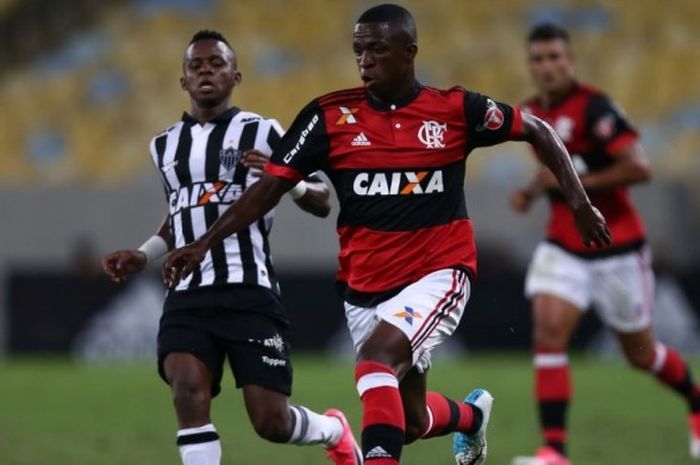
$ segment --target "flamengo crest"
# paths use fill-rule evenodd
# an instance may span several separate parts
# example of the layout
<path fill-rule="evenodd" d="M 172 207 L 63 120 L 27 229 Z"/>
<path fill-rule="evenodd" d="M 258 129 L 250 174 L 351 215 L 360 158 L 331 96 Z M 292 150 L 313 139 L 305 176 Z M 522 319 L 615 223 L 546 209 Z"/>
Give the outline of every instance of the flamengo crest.
<path fill-rule="evenodd" d="M 447 129 L 447 123 L 440 123 L 430 120 L 432 121 L 423 121 L 423 124 L 418 132 L 418 139 L 430 149 L 445 148 L 444 135 Z"/>

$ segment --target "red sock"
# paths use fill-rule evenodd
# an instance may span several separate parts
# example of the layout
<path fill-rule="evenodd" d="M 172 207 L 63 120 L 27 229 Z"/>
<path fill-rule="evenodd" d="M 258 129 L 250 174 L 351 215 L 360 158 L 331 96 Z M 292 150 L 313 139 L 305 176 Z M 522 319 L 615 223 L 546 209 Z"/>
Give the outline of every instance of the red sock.
<path fill-rule="evenodd" d="M 676 350 L 661 343 L 656 343 L 655 350 L 650 369 L 656 375 L 657 379 L 683 396 L 688 400 L 690 411 L 696 413 L 700 412 L 700 389 L 694 383 L 687 365 Z"/>
<path fill-rule="evenodd" d="M 428 422 L 423 438 L 428 438 L 440 436 L 455 432 L 471 433 L 475 425 L 475 416 L 471 405 L 461 402 L 457 402 L 445 397 L 437 392 L 427 392 L 426 399 L 428 414 Z"/>
<path fill-rule="evenodd" d="M 650 369 L 654 372 L 659 380 L 664 383 L 672 386 L 681 383 L 686 376 L 686 366 L 679 354 L 675 350 L 660 343 L 656 343 L 655 350 Z"/>
<path fill-rule="evenodd" d="M 689 421 L 691 430 L 695 438 L 700 438 L 700 412 L 695 412 L 697 413 L 691 413 L 689 417 Z"/>
<path fill-rule="evenodd" d="M 566 455 L 566 443 L 567 439 L 566 416 L 572 393 L 572 388 L 567 353 L 541 350 L 536 349 L 534 360 L 536 374 L 535 385 L 535 392 L 545 444 L 553 448 L 562 454 Z"/>
<path fill-rule="evenodd" d="M 392 369 L 386 365 L 369 361 L 358 362 L 356 369 L 356 383 L 363 407 L 362 430 L 362 449 L 365 463 L 369 465 L 395 465 L 399 463 L 400 457 L 405 435 L 405 416 L 398 386 L 398 381 Z"/>

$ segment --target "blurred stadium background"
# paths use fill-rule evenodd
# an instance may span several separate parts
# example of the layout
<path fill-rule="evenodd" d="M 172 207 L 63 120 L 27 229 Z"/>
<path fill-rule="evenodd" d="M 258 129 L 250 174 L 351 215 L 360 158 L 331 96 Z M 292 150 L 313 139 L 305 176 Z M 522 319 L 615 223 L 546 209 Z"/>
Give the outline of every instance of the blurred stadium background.
<path fill-rule="evenodd" d="M 233 92 L 235 105 L 290 123 L 297 111 L 317 94 L 358 84 L 350 43 L 351 23 L 365 7 L 380 2 L 315 0 L 0 0 L 0 355 L 0 463 L 23 464 L 43 463 L 42 447 L 53 452 L 59 463 L 121 463 L 126 460 L 148 463 L 177 463 L 166 391 L 150 367 L 163 292 L 156 271 L 120 288 L 99 275 L 98 258 L 112 249 L 137 246 L 156 229 L 164 212 L 162 189 L 146 148 L 150 137 L 177 119 L 189 103 L 178 84 L 183 51 L 192 34 L 203 27 L 222 30 L 237 51 L 245 82 Z M 580 80 L 593 82 L 612 94 L 639 127 L 654 170 L 653 183 L 633 189 L 655 253 L 658 276 L 656 327 L 662 340 L 672 341 L 697 362 L 700 350 L 700 170 L 700 3 L 696 0 L 545 1 L 539 0 L 400 1 L 415 14 L 419 32 L 418 69 L 422 82 L 440 87 L 458 84 L 515 104 L 533 92 L 525 68 L 524 37 L 529 27 L 543 20 L 553 20 L 572 30 Z M 512 143 L 495 149 L 475 152 L 468 162 L 466 191 L 470 213 L 476 224 L 480 256 L 480 277 L 458 336 L 442 353 L 447 359 L 437 378 L 460 397 L 469 372 L 483 376 L 503 389 L 502 402 L 520 425 L 504 425 L 495 433 L 503 448 L 492 447 L 496 462 L 529 450 L 536 444 L 528 362 L 529 310 L 520 290 L 529 255 L 543 232 L 547 208 L 542 201 L 532 216 L 520 217 L 508 210 L 507 193 L 528 180 L 532 167 L 529 153 Z M 352 357 L 333 280 L 337 247 L 333 221 L 299 217 L 285 200 L 278 209 L 272 237 L 273 253 L 294 327 L 292 342 L 301 359 L 296 391 L 302 399 L 323 399 L 357 409 L 348 364 L 321 377 L 325 354 Z M 667 393 L 658 403 L 672 406 L 664 432 L 678 436 L 681 450 L 676 456 L 661 452 L 657 431 L 641 431 L 656 412 L 638 413 L 653 385 L 639 375 L 619 371 L 621 361 L 598 361 L 616 356 L 615 348 L 593 315 L 589 315 L 574 342 L 578 348 L 597 355 L 593 362 L 581 360 L 586 379 L 572 417 L 582 441 L 574 446 L 590 463 L 628 463 L 629 449 L 641 449 L 633 463 L 686 463 L 681 407 Z M 106 428 L 90 440 L 95 449 L 89 453 L 56 444 L 85 428 L 99 430 L 98 419 Z M 286 454 L 286 449 L 259 447 L 246 455 L 232 454 L 232 463 L 248 463 Z M 221 417 L 234 412 L 243 438 L 251 437 L 235 394 L 228 393 Z M 121 384 L 136 397 L 140 386 L 148 394 L 141 403 L 110 405 Z M 616 408 L 610 421 L 598 400 L 630 396 L 630 405 Z M 339 379 L 338 396 L 315 392 L 314 379 Z M 287 463 L 322 463 L 316 452 L 293 450 Z M 77 360 L 130 360 L 137 364 L 90 367 L 72 364 Z M 614 453 L 600 448 L 597 438 L 620 433 Z M 104 409 L 105 415 L 71 413 L 61 402 L 70 402 L 80 411 L 82 398 L 87 409 Z M 133 446 L 134 434 L 111 434 L 110 430 L 144 431 L 145 438 Z M 161 408 L 152 423 L 138 406 Z M 34 436 L 55 428 L 57 436 L 48 435 L 34 447 Z M 500 356 L 478 354 L 484 350 L 512 351 Z M 6 462 L 2 450 L 21 449 Z M 642 384 L 628 395 L 619 386 Z M 419 445 L 425 458 L 438 453 Z M 29 396 L 44 398 L 43 403 L 29 404 Z M 409 456 L 407 463 L 429 463 Z M 58 355 L 60 362 L 41 361 Z"/>

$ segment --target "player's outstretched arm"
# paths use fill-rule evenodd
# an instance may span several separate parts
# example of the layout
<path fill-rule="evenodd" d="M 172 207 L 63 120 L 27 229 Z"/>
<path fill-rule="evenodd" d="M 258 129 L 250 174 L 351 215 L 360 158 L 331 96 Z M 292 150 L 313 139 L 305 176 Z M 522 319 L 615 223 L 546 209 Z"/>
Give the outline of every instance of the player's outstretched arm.
<path fill-rule="evenodd" d="M 532 144 L 543 162 L 555 176 L 563 194 L 573 211 L 579 233 L 585 246 L 595 245 L 599 247 L 603 247 L 611 244 L 611 234 L 604 219 L 598 210 L 591 205 L 590 201 L 572 164 L 571 159 L 563 143 L 552 128 L 547 123 L 532 115 L 523 113 L 523 138 Z"/>
<path fill-rule="evenodd" d="M 124 282 L 128 276 L 142 271 L 148 262 L 156 259 L 165 254 L 172 245 L 173 242 L 171 237 L 169 225 L 169 217 L 167 214 L 155 235 L 150 238 L 137 250 L 121 250 L 113 252 L 103 257 L 101 263 L 103 270 L 112 281 L 119 283 Z"/>
<path fill-rule="evenodd" d="M 599 171 L 586 174 L 581 176 L 581 181 L 584 187 L 590 191 L 594 190 L 605 189 L 645 182 L 651 180 L 651 170 L 644 149 L 637 141 L 627 144 L 613 154 L 613 163 L 609 166 Z"/>
<path fill-rule="evenodd" d="M 276 206 L 282 196 L 294 185 L 293 181 L 272 175 L 267 173 L 263 173 L 260 180 L 247 189 L 237 201 L 225 210 L 217 220 L 201 237 L 184 247 L 175 250 L 169 254 L 163 265 L 163 280 L 167 286 L 172 287 L 189 274 L 203 259 L 207 251 L 227 237 L 240 231 L 259 219 Z"/>
<path fill-rule="evenodd" d="M 538 177 L 534 177 L 532 181 L 525 186 L 517 189 L 512 192 L 510 196 L 509 201 L 511 208 L 518 213 L 524 214 L 528 212 L 537 199 L 543 194 L 545 190 L 543 184 L 540 182 Z"/>

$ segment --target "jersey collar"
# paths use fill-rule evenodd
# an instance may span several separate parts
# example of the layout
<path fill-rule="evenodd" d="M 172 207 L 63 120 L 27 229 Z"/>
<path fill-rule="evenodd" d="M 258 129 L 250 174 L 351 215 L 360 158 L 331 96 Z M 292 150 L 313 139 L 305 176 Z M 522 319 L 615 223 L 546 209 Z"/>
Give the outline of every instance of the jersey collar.
<path fill-rule="evenodd" d="M 423 87 L 418 81 L 415 81 L 411 92 L 404 100 L 388 103 L 386 103 L 377 99 L 368 92 L 365 93 L 368 104 L 374 109 L 381 111 L 391 111 L 408 105 L 415 100 Z"/>
<path fill-rule="evenodd" d="M 539 95 L 535 99 L 536 104 L 545 111 L 549 112 L 554 110 L 561 106 L 574 94 L 580 89 L 580 85 L 577 80 L 572 80 L 570 88 L 566 94 L 562 96 L 559 100 L 552 105 L 548 106 L 543 105 L 542 99 Z"/>
<path fill-rule="evenodd" d="M 238 107 L 232 106 L 208 122 L 215 124 L 221 122 L 229 122 L 233 117 L 241 111 Z M 200 123 L 195 119 L 187 112 L 183 112 L 182 119 L 183 122 L 188 123 L 192 125 L 196 125 Z"/>

